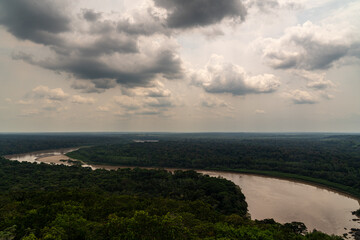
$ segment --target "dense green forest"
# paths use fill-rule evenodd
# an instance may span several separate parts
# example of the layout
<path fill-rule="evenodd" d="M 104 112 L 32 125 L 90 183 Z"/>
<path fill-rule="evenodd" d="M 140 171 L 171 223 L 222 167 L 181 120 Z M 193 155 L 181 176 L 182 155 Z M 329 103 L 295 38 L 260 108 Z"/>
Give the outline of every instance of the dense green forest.
<path fill-rule="evenodd" d="M 308 233 L 304 224 L 295 222 L 284 224 L 279 224 L 270 219 L 255 221 L 248 218 L 245 198 L 238 187 L 227 180 L 205 176 L 192 171 L 178 171 L 171 173 L 163 170 L 125 169 L 113 171 L 94 170 L 77 166 L 73 167 L 13 162 L 0 157 L 0 239 L 191 239 L 279 239 L 341 239 L 340 237 L 330 236 L 317 231 Z M 175 134 L 143 133 L 132 134 L 126 133 L 72 134 L 0 134 L 0 154 L 4 155 L 50 149 L 81 146 L 88 146 L 68 155 L 91 163 L 117 165 L 214 169 L 258 173 L 313 181 L 337 188 L 359 196 L 360 190 L 360 135 L 302 134 L 228 134 L 224 133 L 194 134 Z M 134 140 L 159 140 L 159 142 L 134 142 Z"/>
<path fill-rule="evenodd" d="M 120 143 L 128 141 L 129 137 L 127 134 L 96 133 L 90 134 L 92 133 L 83 134 L 85 133 L 42 133 L 32 134 L 0 134 L 0 156 L 10 154 L 24 153 L 42 150 L 65 148 L 84 146 L 97 145 L 99 144 Z"/>
<path fill-rule="evenodd" d="M 360 196 L 360 135 L 340 135 L 330 136 L 326 135 L 302 136 L 273 136 L 232 138 L 196 138 L 162 139 L 158 142 L 150 142 L 138 143 L 134 142 L 119 144 L 111 144 L 82 149 L 68 154 L 68 156 L 91 163 L 116 165 L 137 166 L 173 167 L 183 168 L 228 170 L 272 175 L 282 177 L 287 177 L 320 183 L 352 194 L 358 197 Z"/>
<path fill-rule="evenodd" d="M 47 165 L 15 162 L 0 158 L 0 233 L 0 239 L 21 239 L 25 240 L 46 239 L 169 239 L 254 239 L 258 240 L 321 239 L 330 240 L 342 238 L 325 234 L 315 231 L 307 234 L 306 227 L 301 223 L 279 224 L 270 219 L 259 221 L 252 221 L 246 216 L 247 206 L 244 196 L 239 188 L 231 182 L 224 179 L 213 178 L 199 174 L 193 171 L 177 171 L 173 174 L 163 170 L 125 169 L 114 171 L 98 170 L 94 171 L 88 168 Z"/>

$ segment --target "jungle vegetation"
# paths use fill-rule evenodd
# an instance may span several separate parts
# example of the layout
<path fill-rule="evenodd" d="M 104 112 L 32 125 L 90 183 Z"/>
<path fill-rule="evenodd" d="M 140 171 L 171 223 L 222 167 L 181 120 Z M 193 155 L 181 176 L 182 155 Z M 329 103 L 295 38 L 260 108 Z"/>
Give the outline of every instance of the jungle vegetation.
<path fill-rule="evenodd" d="M 158 142 L 130 142 L 119 144 L 108 144 L 79 150 L 68 154 L 68 156 L 90 163 L 114 165 L 135 166 L 170 167 L 196 169 L 226 170 L 269 175 L 280 177 L 291 178 L 318 183 L 349 193 L 360 198 L 360 135 L 316 135 L 312 136 L 300 135 L 291 136 L 287 135 L 262 135 L 257 137 L 227 138 L 194 138 L 162 139 Z"/>
<path fill-rule="evenodd" d="M 224 179 L 208 177 L 192 171 L 178 171 L 171 173 L 164 170 L 124 169 L 115 171 L 97 170 L 75 166 L 72 167 L 31 163 L 21 163 L 0 158 L 0 191 L 0 239 L 21 239 L 25 240 L 48 239 L 80 240 L 85 239 L 212 239 L 290 240 L 321 239 L 330 240 L 343 239 L 336 236 L 330 236 L 317 231 L 308 233 L 304 224 L 297 222 L 280 224 L 271 219 L 259 221 L 252 221 L 247 216 L 247 205 L 244 196 L 239 188 L 231 182 Z"/>

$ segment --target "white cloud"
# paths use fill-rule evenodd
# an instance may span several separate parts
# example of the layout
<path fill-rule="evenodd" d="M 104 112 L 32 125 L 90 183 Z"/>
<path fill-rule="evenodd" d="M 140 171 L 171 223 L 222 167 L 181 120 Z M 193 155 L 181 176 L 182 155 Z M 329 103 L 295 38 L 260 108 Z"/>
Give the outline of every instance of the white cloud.
<path fill-rule="evenodd" d="M 67 94 L 60 88 L 51 89 L 46 86 L 42 86 L 42 85 L 33 89 L 31 94 L 29 95 L 36 98 L 47 99 L 55 101 L 61 101 L 65 100 L 70 96 Z"/>
<path fill-rule="evenodd" d="M 110 111 L 110 107 L 108 106 L 98 106 L 97 109 L 97 111 L 102 112 L 109 112 Z"/>
<path fill-rule="evenodd" d="M 264 110 L 260 109 L 256 109 L 255 112 L 257 114 L 265 114 L 266 112 Z"/>
<path fill-rule="evenodd" d="M 115 96 L 114 98 L 114 102 L 120 106 L 126 109 L 131 111 L 139 109 L 143 106 L 141 99 L 138 99 L 134 97 L 131 97 L 124 95 L 120 96 Z"/>
<path fill-rule="evenodd" d="M 195 71 L 191 75 L 192 83 L 203 88 L 207 93 L 230 93 L 233 95 L 240 95 L 264 93 L 270 93 L 275 91 L 280 87 L 280 82 L 278 78 L 271 74 L 265 74 L 253 76 L 249 76 L 242 67 L 231 63 L 226 63 L 223 57 L 213 54 L 205 68 Z"/>
<path fill-rule="evenodd" d="M 357 35 L 354 27 L 347 25 L 323 24 L 317 25 L 307 20 L 304 24 L 291 27 L 285 30 L 284 35 L 279 38 L 265 38 L 260 41 L 263 48 L 263 56 L 268 65 L 276 69 L 303 69 L 307 70 L 322 69 L 327 69 L 333 66 L 335 62 L 350 54 L 354 51 L 359 48 L 360 40 Z"/>
<path fill-rule="evenodd" d="M 29 105 L 33 103 L 31 100 L 26 100 L 28 101 L 24 100 L 21 100 L 17 101 L 17 104 L 24 105 Z"/>
<path fill-rule="evenodd" d="M 313 95 L 306 91 L 300 90 L 294 90 L 284 94 L 289 99 L 295 104 L 313 104 L 317 103 L 317 98 Z"/>
<path fill-rule="evenodd" d="M 150 86 L 145 88 L 143 87 L 139 87 L 130 89 L 126 88 L 122 88 L 122 93 L 127 96 L 136 96 L 149 97 L 158 98 L 167 97 L 171 97 L 171 92 L 170 90 L 165 88 L 163 83 L 162 83 L 159 81 L 154 81 L 154 83 Z"/>
<path fill-rule="evenodd" d="M 156 115 L 160 114 L 165 116 L 165 113 L 169 111 L 174 107 L 177 106 L 177 100 L 172 95 L 171 91 L 165 87 L 161 82 L 157 81 L 151 87 L 147 88 L 138 87 L 133 89 L 123 88 L 122 91 L 123 95 L 119 96 L 114 96 L 113 101 L 117 106 L 121 107 L 121 110 L 115 112 L 121 113 L 120 116 L 131 115 Z"/>
<path fill-rule="evenodd" d="M 24 109 L 24 111 L 23 109 L 19 115 L 21 117 L 29 117 L 36 116 L 40 114 L 40 111 L 37 109 Z"/>
<path fill-rule="evenodd" d="M 307 87 L 316 90 L 324 90 L 332 88 L 336 87 L 335 86 L 335 84 L 331 81 L 327 79 L 326 78 L 326 72 L 319 72 L 321 73 L 303 70 L 293 70 L 292 73 L 299 76 L 307 81 Z"/>
<path fill-rule="evenodd" d="M 203 107 L 210 108 L 214 108 L 223 107 L 232 108 L 228 103 L 223 100 L 216 97 L 206 96 L 202 96 L 201 99 L 201 106 Z"/>
<path fill-rule="evenodd" d="M 71 99 L 72 104 L 73 103 L 80 104 L 91 104 L 95 103 L 95 99 L 90 97 L 83 97 L 78 95 L 74 95 Z"/>

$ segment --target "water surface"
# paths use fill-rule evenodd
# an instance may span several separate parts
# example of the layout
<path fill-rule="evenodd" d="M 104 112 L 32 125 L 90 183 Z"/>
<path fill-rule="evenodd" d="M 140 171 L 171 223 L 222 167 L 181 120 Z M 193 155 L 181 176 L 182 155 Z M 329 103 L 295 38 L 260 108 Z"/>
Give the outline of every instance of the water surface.
<path fill-rule="evenodd" d="M 231 181 L 240 186 L 248 204 L 248 208 L 252 219 L 258 219 L 273 218 L 278 222 L 283 223 L 295 221 L 304 222 L 309 230 L 316 229 L 331 234 L 341 235 L 348 232 L 352 228 L 360 228 L 360 223 L 352 220 L 356 217 L 350 213 L 359 208 L 359 203 L 357 199 L 320 187 L 292 181 L 267 177 L 252 175 L 224 172 L 200 171 L 199 172 L 213 176 L 220 176 Z"/>
<path fill-rule="evenodd" d="M 268 218 L 272 218 L 276 221 L 282 223 L 297 221 L 305 223 L 309 230 L 317 229 L 326 233 L 331 234 L 341 235 L 349 232 L 351 228 L 360 228 L 360 221 L 352 221 L 355 217 L 350 212 L 359 209 L 359 203 L 357 199 L 348 196 L 328 189 L 307 184 L 287 180 L 246 174 L 199 170 L 197 171 L 201 173 L 216 177 L 220 176 L 233 182 L 241 188 L 246 198 L 251 218 L 260 220 Z M 41 162 L 57 164 L 63 164 L 59 159 L 69 159 L 64 153 L 77 150 L 73 148 L 71 149 L 51 150 L 32 153 L 7 156 L 11 160 L 34 162 Z M 94 169 L 98 168 L 113 169 L 120 168 L 117 166 L 113 166 L 85 165 Z M 167 169 L 172 171 L 175 169 Z"/>

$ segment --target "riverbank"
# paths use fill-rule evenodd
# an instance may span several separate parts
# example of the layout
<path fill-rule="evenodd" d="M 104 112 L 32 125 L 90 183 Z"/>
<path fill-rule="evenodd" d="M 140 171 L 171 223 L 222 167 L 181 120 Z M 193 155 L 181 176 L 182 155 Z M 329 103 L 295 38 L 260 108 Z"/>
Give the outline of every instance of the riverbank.
<path fill-rule="evenodd" d="M 43 160 L 41 162 L 56 164 L 60 164 L 64 163 L 59 161 L 61 160 L 66 159 L 72 159 L 64 154 L 78 150 L 81 147 L 76 147 L 78 148 L 68 148 L 52 149 L 37 151 L 35 151 L 27 153 L 15 154 L 7 155 L 3 156 L 4 158 L 12 160 L 16 160 L 20 162 L 24 161 L 26 162 L 40 162 L 38 161 L 36 160 L 41 159 Z"/>
<path fill-rule="evenodd" d="M 330 182 L 322 179 L 318 179 L 310 177 L 299 175 L 279 172 L 271 171 L 252 170 L 244 169 L 237 169 L 215 168 L 209 168 L 204 170 L 206 170 L 231 172 L 245 174 L 270 177 L 280 179 L 289 180 L 314 186 L 323 188 L 340 193 L 341 194 L 358 200 L 360 205 L 360 192 L 352 188 L 339 184 Z"/>
<path fill-rule="evenodd" d="M 7 155 L 3 157 L 14 160 L 17 160 L 23 156 L 29 155 L 34 156 L 34 162 L 42 162 L 50 164 L 57 164 L 72 165 L 70 161 L 79 162 L 87 167 L 97 168 L 101 168 L 103 167 L 109 170 L 115 170 L 119 168 L 135 168 L 137 167 L 147 169 L 165 168 L 169 170 L 206 170 L 217 171 L 255 175 L 287 180 L 298 182 L 319 187 L 336 192 L 349 197 L 356 199 L 360 204 L 360 192 L 356 190 L 346 186 L 339 184 L 330 182 L 322 179 L 318 179 L 300 175 L 279 172 L 269 171 L 242 169 L 213 168 L 198 169 L 163 167 L 165 166 L 148 166 L 144 167 L 140 166 L 121 166 L 107 163 L 103 164 L 93 163 L 95 162 L 81 160 L 68 156 L 68 154 L 81 148 L 65 148 L 61 149 L 52 149 L 21 154 Z M 53 155 L 51 154 L 55 152 L 59 152 L 60 154 Z"/>
<path fill-rule="evenodd" d="M 234 173 L 249 174 L 259 176 L 263 176 L 268 177 L 293 181 L 319 187 L 336 192 L 343 195 L 356 199 L 360 203 L 360 191 L 347 186 L 321 179 L 314 178 L 306 176 L 280 172 L 245 169 L 239 169 L 217 168 L 181 168 L 161 166 L 128 166 L 119 165 L 111 163 L 107 163 L 99 164 L 98 162 L 94 162 L 85 160 L 80 160 L 90 165 L 98 167 L 96 168 L 101 168 L 101 166 L 106 166 L 108 170 L 109 168 L 114 170 L 120 167 L 123 168 L 133 168 L 137 167 L 142 168 L 164 168 L 168 169 L 189 170 L 206 170 L 228 172 Z"/>
<path fill-rule="evenodd" d="M 350 222 L 353 217 L 350 212 L 359 208 L 359 200 L 350 195 L 345 194 L 328 188 L 323 185 L 317 185 L 302 181 L 277 176 L 270 176 L 253 171 L 251 172 L 244 170 L 241 173 L 239 169 L 199 169 L 167 168 L 155 166 L 153 167 L 138 167 L 148 169 L 164 169 L 169 171 L 184 170 L 193 170 L 215 177 L 221 177 L 230 180 L 240 187 L 246 196 L 249 207 L 249 211 L 254 219 L 260 219 L 273 218 L 277 221 L 284 223 L 294 221 L 305 222 L 310 230 L 314 228 L 332 234 L 336 234 L 340 235 L 345 233 L 344 228 L 351 229 L 359 226 Z M 83 166 L 92 168 L 93 170 L 101 168 L 109 170 L 116 170 L 120 168 L 137 168 L 137 166 L 101 165 L 92 164 Z M 64 159 L 69 159 L 69 156 L 58 154 L 52 163 L 55 164 L 65 164 Z M 37 158 L 37 163 L 44 162 L 48 156 L 39 153 L 44 158 Z M 328 213 L 329 209 L 331 209 L 331 214 Z"/>

